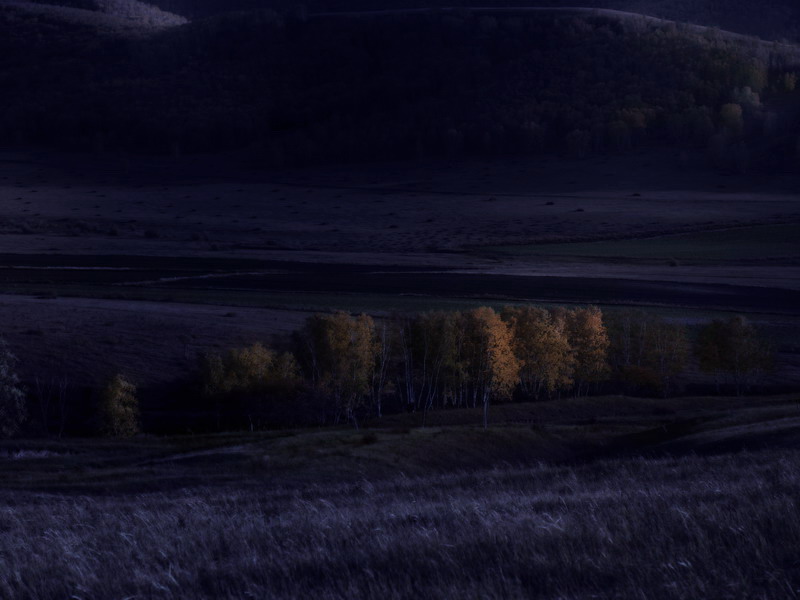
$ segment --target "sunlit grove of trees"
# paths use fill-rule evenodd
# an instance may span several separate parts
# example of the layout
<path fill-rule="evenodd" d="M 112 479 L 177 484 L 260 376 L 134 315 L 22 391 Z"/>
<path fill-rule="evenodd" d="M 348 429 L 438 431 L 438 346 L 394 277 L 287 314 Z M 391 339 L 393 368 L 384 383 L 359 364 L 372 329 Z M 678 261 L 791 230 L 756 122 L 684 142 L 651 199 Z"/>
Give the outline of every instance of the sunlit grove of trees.
<path fill-rule="evenodd" d="M 607 318 L 598 307 L 545 309 L 532 306 L 509 306 L 500 310 L 484 307 L 461 311 L 442 311 L 398 316 L 378 321 L 367 315 L 354 316 L 343 312 L 313 315 L 291 340 L 291 350 L 278 353 L 258 344 L 222 354 L 204 354 L 200 362 L 201 395 L 222 421 L 220 426 L 231 423 L 232 414 L 244 415 L 244 425 L 256 429 L 280 423 L 350 423 L 357 427 L 360 419 L 377 418 L 388 411 L 419 412 L 423 419 L 430 411 L 454 408 L 480 408 L 484 425 L 489 424 L 492 403 L 580 397 L 596 393 L 619 393 L 670 396 L 681 391 L 687 369 L 698 369 L 712 376 L 719 386 L 743 395 L 772 368 L 773 350 L 753 325 L 741 317 L 713 321 L 692 334 L 686 326 L 639 311 L 624 311 Z"/>
<path fill-rule="evenodd" d="M 300 330 L 276 342 L 277 350 L 260 343 L 200 355 L 192 380 L 181 384 L 170 408 L 180 421 L 206 430 L 265 429 L 273 427 L 336 424 L 358 426 L 361 421 L 379 419 L 386 413 L 418 413 L 423 424 L 431 411 L 476 408 L 484 427 L 491 422 L 491 406 L 497 403 L 554 400 L 600 394 L 670 397 L 682 393 L 687 382 L 703 374 L 706 387 L 722 394 L 745 394 L 756 390 L 774 368 L 774 350 L 768 339 L 749 321 L 740 315 L 689 328 L 677 319 L 668 320 L 634 309 L 605 314 L 598 307 L 546 308 L 516 304 L 498 309 L 490 307 L 396 315 L 380 319 L 341 312 L 311 315 Z M 0 339 L 0 438 L 27 433 L 62 436 L 81 421 L 78 432 L 128 438 L 146 430 L 137 387 L 131 378 L 119 372 L 80 398 L 66 375 L 41 374 L 27 387 L 17 373 L 18 360 Z"/>

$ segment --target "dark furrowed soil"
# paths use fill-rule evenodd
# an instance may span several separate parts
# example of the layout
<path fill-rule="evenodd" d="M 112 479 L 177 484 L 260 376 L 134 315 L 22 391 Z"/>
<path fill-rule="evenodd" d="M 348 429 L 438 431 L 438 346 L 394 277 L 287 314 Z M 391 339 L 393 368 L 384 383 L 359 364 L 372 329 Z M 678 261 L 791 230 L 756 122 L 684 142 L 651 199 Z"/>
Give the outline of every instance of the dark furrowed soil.
<path fill-rule="evenodd" d="M 800 310 L 800 291 L 744 286 L 646 281 L 606 278 L 493 275 L 456 272 L 405 271 L 397 270 L 393 272 L 358 270 L 346 265 L 325 265 L 311 271 L 243 275 L 220 278 L 185 279 L 159 284 L 170 287 L 251 290 L 430 295 L 454 297 L 490 297 L 552 302 L 647 305 L 660 305 L 756 312 L 797 314 Z"/>
<path fill-rule="evenodd" d="M 800 314 L 800 291 L 767 287 L 625 279 L 621 278 L 496 275 L 410 266 L 382 266 L 351 264 L 323 264 L 249 260 L 222 259 L 211 261 L 204 259 L 112 256 L 103 257 L 27 256 L 0 255 L 0 285 L 35 284 L 48 283 L 56 287 L 88 284 L 121 287 L 133 285 L 161 289 L 213 290 L 408 295 L 448 297 L 495 298 L 546 302 L 665 306 L 767 313 Z"/>

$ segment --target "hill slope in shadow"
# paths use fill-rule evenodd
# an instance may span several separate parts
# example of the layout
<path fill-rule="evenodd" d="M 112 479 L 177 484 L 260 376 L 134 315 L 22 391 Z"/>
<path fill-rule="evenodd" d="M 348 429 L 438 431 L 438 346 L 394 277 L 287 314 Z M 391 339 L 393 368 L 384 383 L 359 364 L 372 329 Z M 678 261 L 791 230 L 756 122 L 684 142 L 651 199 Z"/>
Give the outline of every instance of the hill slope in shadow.
<path fill-rule="evenodd" d="M 766 0 L 762 2 L 753 2 L 749 0 L 507 0 L 379 0 L 311 0 L 301 3 L 291 0 L 152 0 L 153 5 L 194 19 L 236 10 L 272 9 L 284 12 L 296 10 L 300 4 L 307 13 L 339 11 L 445 7 L 536 6 L 582 6 L 630 11 L 678 21 L 695 23 L 762 37 L 766 39 L 800 40 L 800 4 L 792 0 Z"/>
<path fill-rule="evenodd" d="M 259 155 L 260 164 L 278 165 L 462 155 L 503 155 L 525 153 L 553 153 L 579 157 L 593 153 L 624 152 L 641 145 L 666 144 L 711 149 L 716 166 L 739 170 L 762 166 L 794 169 L 799 127 L 796 85 L 800 63 L 800 48 L 658 21 L 587 13 L 459 11 L 381 15 L 370 18 L 320 17 L 300 21 L 262 12 L 223 15 L 134 40 L 101 39 L 62 20 L 0 10 L 0 84 L 16 90 L 0 120 L 0 136 L 12 144 L 47 144 L 70 150 L 121 150 L 162 153 L 243 150 Z"/>

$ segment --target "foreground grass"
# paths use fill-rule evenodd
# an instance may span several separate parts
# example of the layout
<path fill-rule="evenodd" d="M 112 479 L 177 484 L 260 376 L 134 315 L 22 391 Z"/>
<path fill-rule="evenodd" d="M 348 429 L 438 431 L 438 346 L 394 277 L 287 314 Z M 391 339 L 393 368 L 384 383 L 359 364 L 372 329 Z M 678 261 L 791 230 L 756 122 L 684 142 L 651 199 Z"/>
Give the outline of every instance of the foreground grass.
<path fill-rule="evenodd" d="M 257 488 L 203 487 L 176 492 L 84 497 L 16 492 L 0 493 L 0 598 L 523 598 L 794 598 L 800 595 L 800 511 L 796 500 L 800 491 L 800 453 L 786 450 L 707 457 L 608 460 L 579 466 L 512 467 L 409 478 L 398 474 L 389 480 L 320 484 L 298 487 L 272 487 L 267 480 Z"/>
<path fill-rule="evenodd" d="M 121 495 L 203 487 L 236 488 L 270 486 L 292 488 L 331 483 L 391 480 L 401 473 L 410 477 L 430 477 L 462 471 L 489 470 L 504 466 L 531 467 L 544 463 L 582 463 L 605 458 L 694 453 L 720 453 L 800 448 L 800 405 L 796 394 L 778 396 L 746 397 L 693 397 L 669 399 L 647 399 L 616 396 L 564 399 L 544 402 L 499 404 L 490 408 L 490 428 L 482 428 L 482 408 L 450 410 L 387 415 L 380 419 L 363 419 L 360 431 L 348 426 L 307 429 L 169 436 L 145 436 L 129 439 L 46 439 L 8 440 L 0 443 L 0 490 L 54 494 Z"/>
<path fill-rule="evenodd" d="M 475 427 L 476 411 L 446 411 L 447 418 L 420 429 L 412 414 L 386 418 L 359 432 L 349 428 L 107 440 L 18 440 L 0 444 L 0 599 L 338 598 L 795 598 L 800 596 L 800 418 L 796 396 L 654 400 L 613 397 L 494 407 L 492 428 Z"/>

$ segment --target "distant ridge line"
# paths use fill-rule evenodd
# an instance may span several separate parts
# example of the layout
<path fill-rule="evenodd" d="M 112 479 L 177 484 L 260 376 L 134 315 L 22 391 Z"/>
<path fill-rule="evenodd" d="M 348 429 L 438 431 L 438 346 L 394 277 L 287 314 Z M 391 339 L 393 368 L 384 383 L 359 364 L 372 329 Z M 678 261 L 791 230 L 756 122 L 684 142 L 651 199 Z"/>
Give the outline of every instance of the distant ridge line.
<path fill-rule="evenodd" d="M 479 7 L 452 6 L 448 7 L 436 7 L 397 9 L 387 9 L 356 11 L 339 11 L 310 13 L 309 18 L 390 16 L 407 14 L 468 13 L 494 13 L 505 14 L 561 12 L 568 13 L 586 14 L 631 19 L 642 19 L 651 23 L 667 25 L 671 24 L 685 26 L 699 33 L 714 32 L 726 38 L 758 43 L 771 46 L 778 46 L 794 50 L 800 54 L 800 44 L 795 44 L 765 39 L 752 35 L 745 34 L 710 26 L 681 21 L 667 19 L 646 14 L 607 8 L 574 6 L 570 7 L 520 7 L 516 6 L 496 7 Z"/>
<path fill-rule="evenodd" d="M 119 29 L 142 30 L 152 30 L 163 29 L 188 23 L 188 19 L 180 15 L 162 10 L 155 6 L 136 0 L 126 3 L 118 0 L 105 2 L 98 5 L 98 10 L 83 8 L 52 3 L 41 3 L 22 0 L 0 0 L 0 7 L 9 7 L 36 14 L 56 16 L 65 21 Z M 126 13 L 112 10 L 117 7 L 123 8 L 127 6 L 130 10 Z"/>

